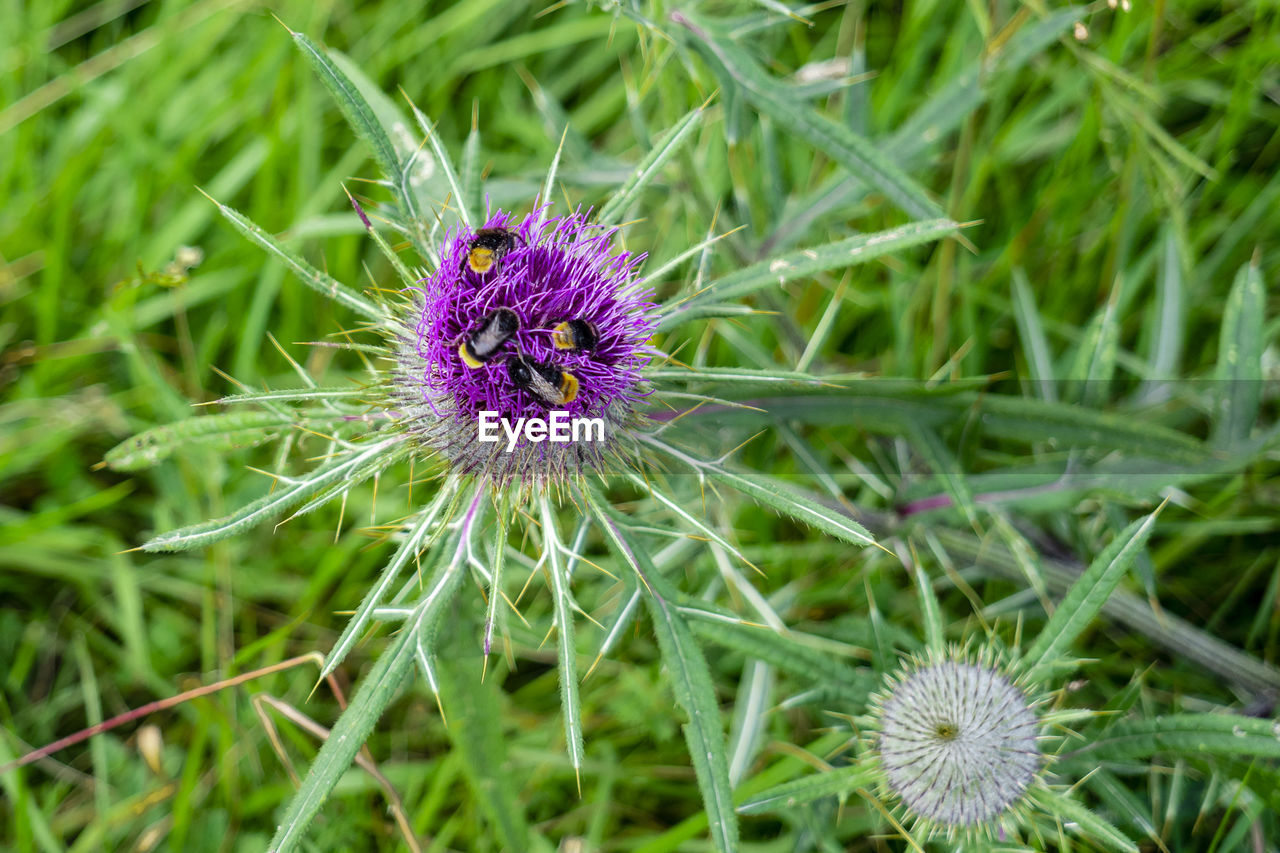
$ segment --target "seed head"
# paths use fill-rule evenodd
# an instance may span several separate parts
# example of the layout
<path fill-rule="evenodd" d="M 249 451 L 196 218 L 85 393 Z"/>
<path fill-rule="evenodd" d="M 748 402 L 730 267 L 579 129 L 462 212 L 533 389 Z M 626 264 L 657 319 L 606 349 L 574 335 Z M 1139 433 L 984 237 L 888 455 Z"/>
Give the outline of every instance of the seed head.
<path fill-rule="evenodd" d="M 1038 782 L 1044 759 L 1038 743 L 1042 723 L 1023 689 L 990 660 L 968 661 L 959 653 L 936 660 L 914 661 L 901 671 L 875 700 L 876 747 L 885 783 L 909 818 L 950 835 L 1011 824 L 1029 789 Z"/>

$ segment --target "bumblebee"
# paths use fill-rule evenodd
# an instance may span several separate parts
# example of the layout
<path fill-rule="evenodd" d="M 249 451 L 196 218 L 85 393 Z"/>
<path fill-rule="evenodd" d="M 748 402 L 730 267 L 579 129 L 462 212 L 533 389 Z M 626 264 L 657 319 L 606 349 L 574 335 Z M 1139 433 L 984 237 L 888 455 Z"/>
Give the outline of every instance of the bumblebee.
<path fill-rule="evenodd" d="M 478 229 L 469 245 L 468 252 L 463 263 L 475 273 L 483 275 L 501 263 L 502 259 L 514 248 L 517 238 L 516 233 L 510 229 L 499 227 Z"/>
<path fill-rule="evenodd" d="M 599 336 L 596 327 L 588 321 L 576 319 L 562 322 L 555 326 L 553 330 L 553 342 L 556 349 L 590 351 L 599 343 Z"/>
<path fill-rule="evenodd" d="M 512 381 L 520 388 L 530 393 L 550 408 L 563 406 L 575 399 L 579 389 L 578 380 L 571 374 L 560 369 L 552 364 L 542 364 L 517 355 L 508 362 L 508 368 Z"/>
<path fill-rule="evenodd" d="M 498 308 L 487 316 L 481 326 L 460 344 L 458 351 L 460 357 L 466 366 L 474 369 L 479 368 L 493 357 L 507 340 L 519 330 L 519 320 L 515 312 L 508 308 Z"/>

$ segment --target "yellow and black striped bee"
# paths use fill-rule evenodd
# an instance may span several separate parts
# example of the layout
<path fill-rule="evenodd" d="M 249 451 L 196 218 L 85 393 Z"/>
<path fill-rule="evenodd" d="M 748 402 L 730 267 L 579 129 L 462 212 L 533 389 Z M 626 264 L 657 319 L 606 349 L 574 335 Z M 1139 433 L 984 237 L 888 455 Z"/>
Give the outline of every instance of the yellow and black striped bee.
<path fill-rule="evenodd" d="M 508 308 L 498 308 L 487 316 L 482 325 L 460 344 L 458 351 L 461 359 L 466 366 L 473 369 L 480 368 L 484 362 L 491 360 L 505 342 L 519 330 L 519 320 L 515 312 Z"/>
<path fill-rule="evenodd" d="M 564 406 L 576 398 L 579 388 L 578 380 L 571 374 L 560 369 L 552 364 L 543 364 L 527 359 L 522 356 L 517 356 L 508 361 L 508 368 L 512 381 L 520 388 L 528 392 L 550 407 Z"/>
<path fill-rule="evenodd" d="M 483 275 L 501 263 L 503 259 L 515 246 L 517 235 L 513 230 L 503 227 L 479 228 L 469 245 L 468 252 L 464 260 L 464 266 L 468 267 L 475 273 Z"/>
<path fill-rule="evenodd" d="M 588 351 L 593 349 L 599 342 L 599 336 L 596 327 L 586 320 L 576 319 L 562 322 L 555 326 L 553 330 L 553 342 L 556 349 Z"/>

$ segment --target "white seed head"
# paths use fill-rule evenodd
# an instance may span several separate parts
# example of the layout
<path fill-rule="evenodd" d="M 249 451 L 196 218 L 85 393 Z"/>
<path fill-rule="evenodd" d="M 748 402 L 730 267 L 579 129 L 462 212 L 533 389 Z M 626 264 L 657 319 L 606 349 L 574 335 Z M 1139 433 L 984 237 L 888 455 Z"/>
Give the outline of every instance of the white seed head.
<path fill-rule="evenodd" d="M 995 667 L 954 660 L 930 661 L 911 671 L 889 687 L 879 703 L 878 750 L 888 784 L 910 815 L 950 829 L 962 829 L 999 819 L 1019 801 L 1036 779 L 1042 758 L 1037 742 L 1039 722 L 1022 690 Z"/>

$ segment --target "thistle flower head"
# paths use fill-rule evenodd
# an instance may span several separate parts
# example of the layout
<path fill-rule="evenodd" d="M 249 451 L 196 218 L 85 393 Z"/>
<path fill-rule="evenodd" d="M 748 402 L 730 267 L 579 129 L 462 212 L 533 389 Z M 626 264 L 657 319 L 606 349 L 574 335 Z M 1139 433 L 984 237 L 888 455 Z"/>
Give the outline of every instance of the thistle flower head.
<path fill-rule="evenodd" d="M 972 661 L 963 651 L 953 650 L 947 654 L 909 661 L 873 700 L 874 746 L 886 785 L 905 815 L 931 833 L 999 835 L 1021 822 L 1029 790 L 1039 783 L 1046 759 L 1039 745 L 1044 723 L 1026 689 L 986 653 Z"/>
<path fill-rule="evenodd" d="M 440 265 L 417 289 L 418 322 L 413 332 L 400 339 L 392 395 L 409 432 L 460 470 L 505 482 L 512 479 L 539 485 L 562 480 L 617 454 L 643 396 L 640 373 L 651 358 L 647 343 L 657 323 L 649 291 L 634 284 L 634 272 L 644 256 L 612 248 L 617 229 L 590 223 L 582 213 L 548 218 L 544 207 L 519 220 L 499 209 L 477 230 L 462 227 L 446 235 Z M 480 413 L 490 411 L 511 422 L 530 417 L 546 418 L 551 411 L 563 411 L 570 417 L 599 418 L 604 422 L 604 442 L 532 443 L 521 437 L 509 453 L 505 441 L 484 444 L 477 439 Z"/>

